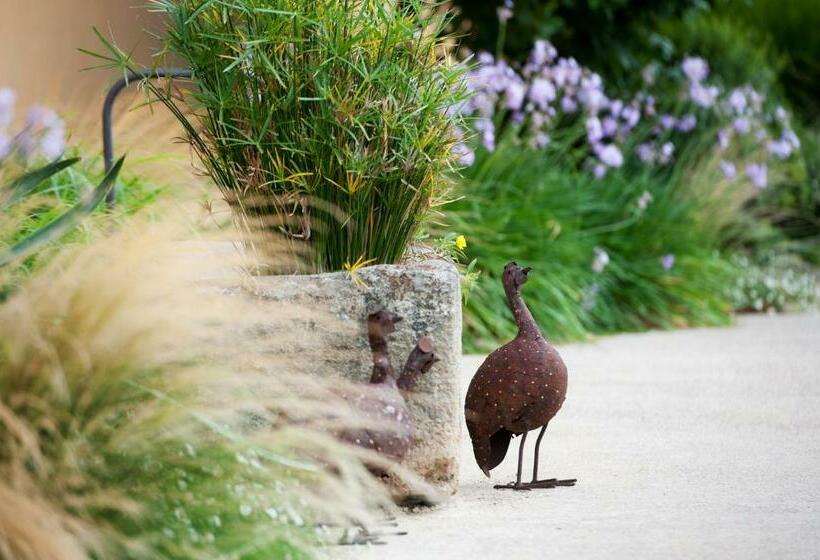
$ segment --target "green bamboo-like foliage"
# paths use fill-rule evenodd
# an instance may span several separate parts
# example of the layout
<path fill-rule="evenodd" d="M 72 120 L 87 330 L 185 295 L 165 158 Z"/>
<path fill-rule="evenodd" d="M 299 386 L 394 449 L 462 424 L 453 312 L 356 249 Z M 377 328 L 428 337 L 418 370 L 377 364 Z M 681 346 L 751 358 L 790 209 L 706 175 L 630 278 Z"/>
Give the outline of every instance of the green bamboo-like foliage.
<path fill-rule="evenodd" d="M 401 3 L 401 7 L 382 0 L 152 0 L 152 8 L 167 14 L 167 51 L 179 57 L 193 69 L 195 89 L 183 97 L 185 107 L 160 90 L 156 91 L 183 122 L 203 165 L 233 207 L 242 226 L 283 235 L 297 252 L 307 248 L 310 259 L 300 265 L 301 271 L 336 271 L 353 262 L 393 263 L 400 259 L 428 211 L 443 193 L 453 145 L 453 118 L 447 110 L 461 99 L 460 69 L 443 61 L 440 35 L 447 18 L 437 15 L 439 6 L 419 0 Z"/>

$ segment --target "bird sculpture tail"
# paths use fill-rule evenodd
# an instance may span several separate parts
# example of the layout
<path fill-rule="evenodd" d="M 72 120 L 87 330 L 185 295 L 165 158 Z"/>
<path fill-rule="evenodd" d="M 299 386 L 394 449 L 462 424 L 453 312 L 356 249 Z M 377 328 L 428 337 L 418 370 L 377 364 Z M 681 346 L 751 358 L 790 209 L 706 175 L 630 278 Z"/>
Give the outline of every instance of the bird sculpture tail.
<path fill-rule="evenodd" d="M 485 476 L 490 477 L 490 470 L 498 466 L 503 460 L 507 451 L 513 434 L 506 429 L 502 429 L 497 431 L 489 437 L 480 434 L 477 424 L 468 421 L 467 426 L 472 441 L 475 458 L 478 465 L 481 469 Z"/>

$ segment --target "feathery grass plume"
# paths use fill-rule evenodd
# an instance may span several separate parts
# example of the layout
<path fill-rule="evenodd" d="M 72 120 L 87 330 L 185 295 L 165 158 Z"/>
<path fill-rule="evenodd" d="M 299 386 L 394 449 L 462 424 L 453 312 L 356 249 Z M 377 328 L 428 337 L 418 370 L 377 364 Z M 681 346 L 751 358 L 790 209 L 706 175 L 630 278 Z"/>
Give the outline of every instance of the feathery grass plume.
<path fill-rule="evenodd" d="M 331 422 L 337 427 L 360 422 L 347 404 L 333 396 L 341 382 L 289 375 L 285 368 L 266 369 L 258 341 L 248 334 L 260 324 L 289 320 L 261 316 L 258 303 L 245 299 L 240 292 L 213 287 L 229 279 L 234 268 L 224 254 L 193 253 L 187 244 L 169 243 L 164 235 L 135 235 L 128 229 L 100 243 L 63 255 L 33 277 L 0 307 L 0 512 L 0 556 L 22 560 L 95 557 L 101 559 L 307 558 L 318 539 L 315 523 L 368 522 L 373 507 L 388 505 L 388 494 L 362 464 L 363 458 L 391 467 L 385 460 L 343 445 L 318 425 Z"/>
<path fill-rule="evenodd" d="M 449 109 L 462 100 L 461 68 L 441 58 L 442 31 L 448 20 L 434 1 L 414 0 L 399 3 L 380 0 L 150 0 L 151 9 L 167 14 L 167 52 L 177 56 L 193 69 L 193 89 L 186 93 L 145 84 L 180 120 L 201 163 L 231 205 L 243 227 L 281 231 L 294 246 L 308 244 L 313 258 L 301 271 L 334 271 L 360 259 L 392 264 L 400 260 L 431 206 L 442 198 L 452 163 L 457 119 Z M 109 53 L 97 56 L 124 70 L 135 64 L 112 43 L 103 39 Z"/>

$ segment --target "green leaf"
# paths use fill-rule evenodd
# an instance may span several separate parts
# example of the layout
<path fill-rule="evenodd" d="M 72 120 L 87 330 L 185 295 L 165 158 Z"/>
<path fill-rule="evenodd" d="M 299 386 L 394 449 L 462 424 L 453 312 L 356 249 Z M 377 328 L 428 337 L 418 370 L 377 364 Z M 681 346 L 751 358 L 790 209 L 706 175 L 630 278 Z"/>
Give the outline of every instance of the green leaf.
<path fill-rule="evenodd" d="M 10 187 L 11 193 L 7 201 L 3 201 L 3 208 L 9 207 L 25 197 L 33 191 L 43 182 L 59 172 L 71 166 L 80 161 L 79 157 L 54 162 L 23 175 L 11 183 Z"/>
<path fill-rule="evenodd" d="M 101 203 L 114 186 L 125 157 L 119 159 L 102 181 L 89 195 L 86 199 L 80 202 L 58 218 L 20 241 L 4 252 L 0 254 L 0 266 L 5 266 L 11 262 L 28 256 L 60 237 L 75 226 Z"/>

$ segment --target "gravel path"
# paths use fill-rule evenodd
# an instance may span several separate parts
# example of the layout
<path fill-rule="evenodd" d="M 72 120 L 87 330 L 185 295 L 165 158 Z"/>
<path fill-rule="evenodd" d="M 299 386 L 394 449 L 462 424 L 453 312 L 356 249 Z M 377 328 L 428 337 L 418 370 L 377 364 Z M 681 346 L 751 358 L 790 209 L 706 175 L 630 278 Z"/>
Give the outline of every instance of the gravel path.
<path fill-rule="evenodd" d="M 376 559 L 516 560 L 624 558 L 771 559 L 820 558 L 820 314 L 743 317 L 735 328 L 689 330 L 603 338 L 592 344 L 559 347 L 571 373 L 567 403 L 549 428 L 542 447 L 541 475 L 579 478 L 577 487 L 519 493 L 493 490 L 492 484 L 514 479 L 517 439 L 503 464 L 493 472 L 492 483 L 476 468 L 466 436 L 462 451 L 460 494 L 434 511 L 400 516 L 399 523 L 408 536 L 388 538 L 388 545 L 340 549 L 345 558 Z M 465 356 L 463 372 L 465 388 L 482 357 Z M 525 478 L 531 467 L 532 437 L 525 458 Z"/>

